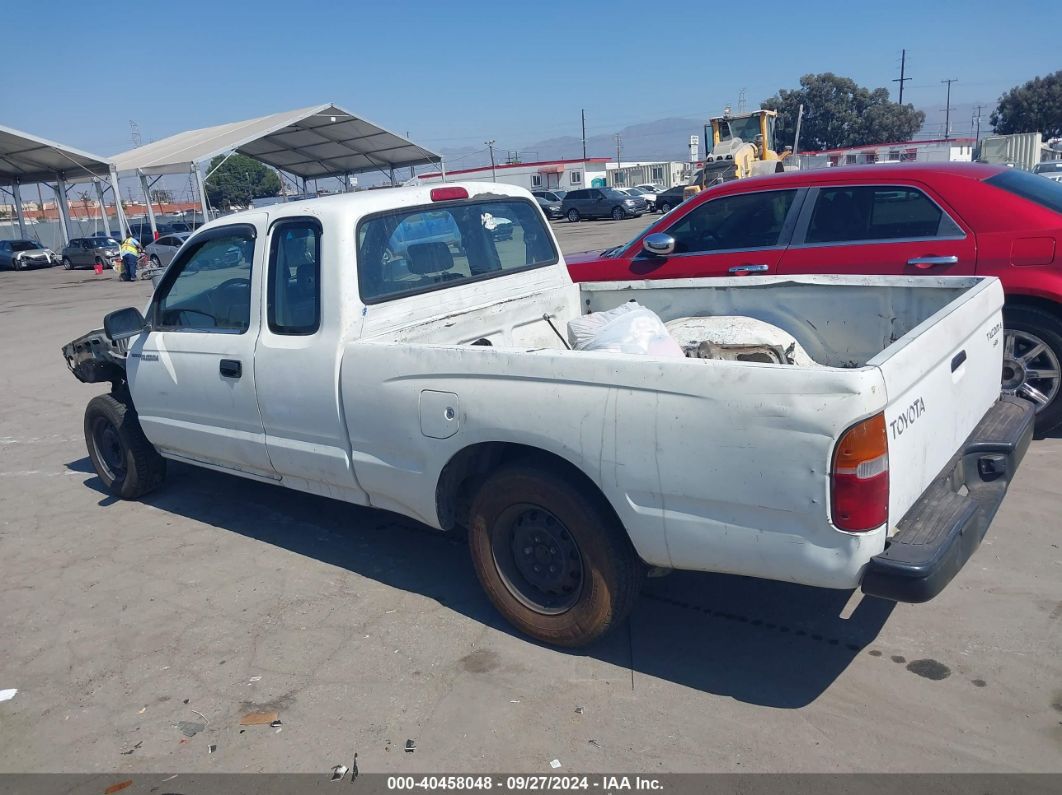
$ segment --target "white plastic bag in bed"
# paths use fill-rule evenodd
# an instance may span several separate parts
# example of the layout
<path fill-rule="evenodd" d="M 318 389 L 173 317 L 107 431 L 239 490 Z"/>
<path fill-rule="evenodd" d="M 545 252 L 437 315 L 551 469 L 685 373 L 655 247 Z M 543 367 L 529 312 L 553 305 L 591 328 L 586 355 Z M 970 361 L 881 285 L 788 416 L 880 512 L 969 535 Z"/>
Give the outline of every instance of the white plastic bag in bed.
<path fill-rule="evenodd" d="M 568 322 L 568 338 L 574 350 L 599 350 L 623 353 L 682 358 L 685 354 L 680 346 L 671 336 L 659 316 L 636 302 L 630 301 L 614 309 L 578 317 Z"/>

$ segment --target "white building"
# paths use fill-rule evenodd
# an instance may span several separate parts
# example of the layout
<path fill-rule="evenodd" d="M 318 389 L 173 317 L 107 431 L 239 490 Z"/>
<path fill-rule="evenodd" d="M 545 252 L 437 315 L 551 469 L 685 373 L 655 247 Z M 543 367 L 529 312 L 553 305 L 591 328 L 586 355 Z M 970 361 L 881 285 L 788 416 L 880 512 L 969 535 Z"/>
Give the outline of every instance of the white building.
<path fill-rule="evenodd" d="M 529 189 L 543 189 L 558 188 L 566 190 L 605 185 L 607 158 L 578 159 L 546 161 L 490 165 L 469 169 L 445 170 L 445 180 L 441 171 L 418 174 L 404 184 L 429 184 L 447 181 L 492 181 L 519 186 Z"/>
<path fill-rule="evenodd" d="M 624 162 L 618 166 L 614 163 L 608 163 L 606 177 L 608 186 L 621 188 L 647 184 L 651 184 L 663 190 L 678 185 L 685 185 L 688 178 L 690 167 L 688 163 L 677 161 L 658 161 L 656 162 Z"/>
<path fill-rule="evenodd" d="M 798 154 L 800 170 L 861 164 L 913 162 L 972 162 L 973 156 L 974 138 L 953 138 L 876 144 L 819 151 L 806 151 Z"/>

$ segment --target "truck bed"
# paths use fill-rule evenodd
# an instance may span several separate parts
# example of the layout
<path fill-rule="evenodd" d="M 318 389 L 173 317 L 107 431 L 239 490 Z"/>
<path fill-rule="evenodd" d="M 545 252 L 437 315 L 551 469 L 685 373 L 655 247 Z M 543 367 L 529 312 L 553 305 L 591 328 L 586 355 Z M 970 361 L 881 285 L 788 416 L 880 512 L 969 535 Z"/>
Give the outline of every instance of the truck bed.
<path fill-rule="evenodd" d="M 487 292 L 448 304 L 448 311 L 425 319 L 427 305 L 402 308 L 412 322 L 388 315 L 367 319 L 362 341 L 346 345 L 341 370 L 341 388 L 358 480 L 378 504 L 438 524 L 436 505 L 416 484 L 434 476 L 461 447 L 505 438 L 551 452 L 584 470 L 608 496 L 643 559 L 658 565 L 756 575 L 833 587 L 854 587 L 868 558 L 883 551 L 886 537 L 997 398 L 1001 351 L 990 332 L 1000 321 L 1002 293 L 995 280 L 814 276 L 786 280 L 750 278 L 583 284 L 573 293 L 558 289 L 531 290 L 505 308 Z M 566 321 L 578 311 L 610 309 L 634 297 L 666 320 L 715 314 L 746 315 L 777 325 L 797 338 L 820 367 L 652 357 L 568 350 L 541 316 L 548 314 L 563 335 Z M 883 410 L 889 423 L 892 479 L 889 526 L 861 535 L 840 532 L 829 521 L 829 470 L 833 445 L 849 425 Z M 359 390 L 359 372 L 382 375 L 383 389 Z M 455 419 L 441 423 L 434 413 L 445 410 Z M 966 351 L 962 365 L 951 369 L 958 351 Z M 409 416 L 420 416 L 421 427 L 410 427 Z"/>

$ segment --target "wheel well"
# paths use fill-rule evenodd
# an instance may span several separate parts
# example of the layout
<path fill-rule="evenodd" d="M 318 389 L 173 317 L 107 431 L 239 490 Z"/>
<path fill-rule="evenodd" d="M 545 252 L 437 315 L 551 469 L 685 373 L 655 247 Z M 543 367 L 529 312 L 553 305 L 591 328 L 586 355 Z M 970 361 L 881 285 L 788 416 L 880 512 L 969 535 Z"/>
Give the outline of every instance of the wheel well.
<path fill-rule="evenodd" d="M 530 463 L 549 471 L 560 473 L 580 487 L 585 493 L 595 495 L 615 518 L 617 525 L 621 524 L 611 505 L 596 483 L 574 464 L 555 454 L 527 445 L 502 442 L 486 442 L 464 448 L 452 457 L 440 474 L 436 492 L 437 511 L 441 527 L 446 530 L 467 526 L 472 501 L 479 487 L 492 471 L 503 465 L 517 460 Z"/>
<path fill-rule="evenodd" d="M 1052 300 L 1030 295 L 1021 294 L 1017 295 L 1012 294 L 1006 296 L 1004 307 L 1004 312 L 1007 308 L 1022 307 L 1026 307 L 1039 309 L 1047 312 L 1062 320 L 1062 305 Z"/>

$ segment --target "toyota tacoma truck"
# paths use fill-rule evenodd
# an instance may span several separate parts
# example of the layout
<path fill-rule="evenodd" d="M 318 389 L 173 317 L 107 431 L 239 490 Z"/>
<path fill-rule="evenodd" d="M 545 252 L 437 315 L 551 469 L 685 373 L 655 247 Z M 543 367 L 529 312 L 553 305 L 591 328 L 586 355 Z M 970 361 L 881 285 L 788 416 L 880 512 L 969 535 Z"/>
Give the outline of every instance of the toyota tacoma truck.
<path fill-rule="evenodd" d="M 1000 394 L 1003 293 L 996 278 L 850 276 L 747 277 L 573 284 L 548 223 L 529 192 L 509 185 L 462 183 L 341 195 L 238 213 L 207 224 L 186 240 L 144 308 L 112 311 L 98 329 L 64 346 L 63 357 L 78 380 L 111 386 L 89 402 L 83 421 L 88 452 L 101 482 L 116 496 L 132 500 L 163 484 L 168 459 L 397 513 L 445 531 L 466 528 L 475 571 L 494 606 L 518 629 L 549 644 L 588 644 L 625 619 L 652 568 L 734 573 L 920 603 L 935 596 L 975 553 L 1032 438 L 1033 410 L 1027 402 Z M 600 320 L 632 301 L 666 327 L 672 347 L 638 353 L 568 344 L 572 324 Z M 425 220 L 443 217 L 454 239 L 433 237 Z M 513 234 L 497 238 L 498 219 L 507 219 Z"/>

